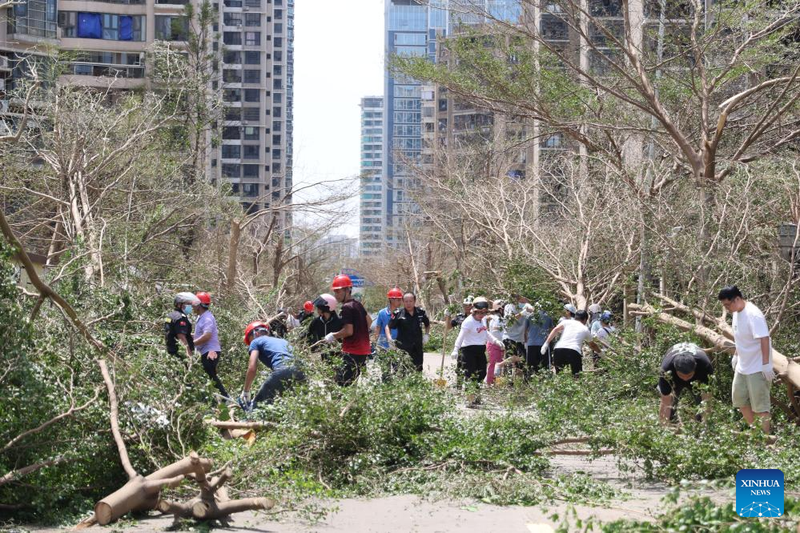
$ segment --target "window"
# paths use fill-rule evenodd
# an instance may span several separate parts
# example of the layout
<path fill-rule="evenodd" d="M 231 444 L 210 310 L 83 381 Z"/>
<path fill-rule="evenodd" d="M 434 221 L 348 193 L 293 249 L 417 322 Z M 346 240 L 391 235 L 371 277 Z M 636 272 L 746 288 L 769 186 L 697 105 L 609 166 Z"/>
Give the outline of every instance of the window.
<path fill-rule="evenodd" d="M 245 32 L 245 45 L 250 46 L 259 46 L 261 43 L 261 32 Z"/>
<path fill-rule="evenodd" d="M 273 149 L 272 150 L 272 159 L 274 160 L 278 160 L 280 159 L 282 154 L 281 149 L 275 148 Z M 273 170 L 275 170 L 275 167 L 273 163 Z"/>
<path fill-rule="evenodd" d="M 246 107 L 242 109 L 243 113 L 243 119 L 249 121 L 259 121 L 260 117 L 260 107 Z"/>
<path fill-rule="evenodd" d="M 272 145 L 277 146 L 279 146 L 281 143 L 282 139 L 281 135 L 273 135 L 272 138 Z"/>
<path fill-rule="evenodd" d="M 260 136 L 259 133 L 259 129 L 256 127 L 244 127 L 244 140 L 259 140 Z"/>
<path fill-rule="evenodd" d="M 229 26 L 241 26 L 242 22 L 242 14 L 240 13 L 225 12 L 223 16 L 223 21 L 224 25 Z"/>
<path fill-rule="evenodd" d="M 227 7 L 242 7 L 242 0 L 224 0 L 224 5 Z"/>
<path fill-rule="evenodd" d="M 245 27 L 261 27 L 261 15 L 257 13 L 245 13 Z"/>
<path fill-rule="evenodd" d="M 222 176 L 228 178 L 239 178 L 241 174 L 241 168 L 239 164 L 228 164 L 222 163 Z"/>
<path fill-rule="evenodd" d="M 241 145 L 232 145 L 222 144 L 222 159 L 240 159 L 241 149 Z"/>
<path fill-rule="evenodd" d="M 253 164 L 246 164 L 242 166 L 243 170 L 243 178 L 258 178 L 259 174 L 259 165 Z"/>
<path fill-rule="evenodd" d="M 280 132 L 282 127 L 282 122 L 280 121 L 273 121 L 272 124 L 272 130 L 275 132 Z"/>
<path fill-rule="evenodd" d="M 242 81 L 241 74 L 241 70 L 227 69 L 223 69 L 223 82 L 228 83 L 241 83 Z"/>
<path fill-rule="evenodd" d="M 223 102 L 241 102 L 241 89 L 224 89 L 223 94 Z"/>
<path fill-rule="evenodd" d="M 226 140 L 231 140 L 240 139 L 241 136 L 240 127 L 236 126 L 229 126 L 223 127 L 222 134 L 222 138 Z"/>
<path fill-rule="evenodd" d="M 275 62 L 281 62 L 282 60 L 282 51 L 274 51 L 273 56 Z"/>
<path fill-rule="evenodd" d="M 282 103 L 283 99 L 282 98 L 282 93 L 275 93 L 273 96 L 273 103 Z"/>
<path fill-rule="evenodd" d="M 257 69 L 246 69 L 242 72 L 244 72 L 244 83 L 254 83 L 256 84 L 260 82 L 261 71 Z"/>
<path fill-rule="evenodd" d="M 279 37 L 277 37 L 273 40 L 273 44 L 274 48 L 282 48 L 282 44 L 283 39 Z"/>
<path fill-rule="evenodd" d="M 279 162 L 273 162 L 272 166 L 274 174 L 275 173 L 280 173 L 281 171 L 281 163 Z"/>
<path fill-rule="evenodd" d="M 274 12 L 274 16 L 275 20 L 282 20 L 283 18 L 283 10 L 281 9 L 275 9 Z"/>
<path fill-rule="evenodd" d="M 256 51 L 244 51 L 244 60 L 245 64 L 252 65 L 261 65 L 261 56 L 260 52 Z"/>
<path fill-rule="evenodd" d="M 223 32 L 223 41 L 225 45 L 242 45 L 242 37 L 240 32 Z"/>
<path fill-rule="evenodd" d="M 273 89 L 276 90 L 282 90 L 283 88 L 282 80 L 278 78 L 274 78 L 276 79 L 273 79 Z"/>
<path fill-rule="evenodd" d="M 259 159 L 259 145 L 243 145 L 243 159 Z M 256 174 L 257 177 L 257 171 Z"/>
<path fill-rule="evenodd" d="M 62 29 L 62 37 L 70 37 L 125 41 L 144 41 L 144 16 L 134 16 L 96 13 L 63 11 L 58 13 L 58 24 Z"/>
<path fill-rule="evenodd" d="M 272 116 L 275 118 L 281 118 L 282 116 L 282 108 L 280 107 L 274 107 L 273 109 Z"/>
<path fill-rule="evenodd" d="M 182 16 L 175 16 L 155 15 L 155 39 L 171 41 L 186 41 L 188 37 L 188 26 L 187 19 Z"/>
<path fill-rule="evenodd" d="M 260 89 L 244 89 L 244 102 L 260 102 Z"/>
<path fill-rule="evenodd" d="M 245 0 L 245 5 L 248 7 L 261 8 L 262 5 L 261 0 Z"/>
<path fill-rule="evenodd" d="M 223 62 L 227 64 L 241 64 L 241 52 L 235 51 L 225 51 L 223 55 Z"/>
<path fill-rule="evenodd" d="M 61 15 L 57 16 L 56 0 L 27 0 L 23 2 L 15 3 L 12 9 L 3 12 L 9 14 L 9 32 L 49 38 L 56 38 L 56 24 L 58 19 L 58 25 L 63 27 L 61 23 Z"/>
<path fill-rule="evenodd" d="M 278 35 L 283 33 L 283 24 L 281 23 L 275 23 L 274 26 L 274 34 Z"/>
<path fill-rule="evenodd" d="M 234 107 L 232 108 L 225 108 L 224 116 L 226 121 L 240 121 L 241 117 L 241 108 Z"/>
<path fill-rule="evenodd" d="M 282 74 L 282 66 L 280 65 L 274 65 L 273 68 L 273 74 L 276 76 L 281 76 Z"/>

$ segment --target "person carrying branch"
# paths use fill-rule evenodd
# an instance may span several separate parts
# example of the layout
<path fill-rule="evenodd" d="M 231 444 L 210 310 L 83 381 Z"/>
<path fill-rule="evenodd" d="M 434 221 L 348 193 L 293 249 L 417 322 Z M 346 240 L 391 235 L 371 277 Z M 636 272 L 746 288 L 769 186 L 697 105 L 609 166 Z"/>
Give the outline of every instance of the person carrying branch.
<path fill-rule="evenodd" d="M 559 335 L 561 335 L 554 348 L 552 356 L 552 363 L 556 373 L 568 365 L 571 369 L 573 376 L 577 376 L 582 370 L 582 348 L 585 342 L 595 351 L 600 351 L 600 347 L 591 337 L 591 333 L 586 324 L 588 320 L 588 315 L 586 311 L 580 310 L 575 313 L 574 319 L 567 319 L 556 326 L 549 334 L 540 351 L 542 355 L 546 353 L 552 340 Z"/>
<path fill-rule="evenodd" d="M 711 362 L 706 353 L 694 343 L 684 342 L 672 346 L 667 352 L 662 360 L 660 377 L 658 383 L 657 388 L 661 396 L 659 411 L 659 417 L 662 423 L 673 422 L 677 420 L 677 407 L 679 398 L 683 391 L 687 390 L 695 404 L 699 405 L 704 401 L 708 410 L 711 397 L 709 393 L 697 394 L 692 387 L 693 383 L 707 384 L 710 376 L 714 370 Z M 702 415 L 697 413 L 696 417 L 698 421 L 702 420 Z"/>
<path fill-rule="evenodd" d="M 192 336 L 192 324 L 189 318 L 192 312 L 193 306 L 201 304 L 196 296 L 190 292 L 180 292 L 175 295 L 173 305 L 173 309 L 164 320 L 164 328 L 166 349 L 169 354 L 180 358 L 178 347 L 178 343 L 180 343 L 189 362 L 193 356 L 194 350 L 194 340 Z"/>
<path fill-rule="evenodd" d="M 348 386 L 355 382 L 365 367 L 367 359 L 372 351 L 369 334 L 372 320 L 361 303 L 353 298 L 352 293 L 353 284 L 349 276 L 341 274 L 333 278 L 332 287 L 336 300 L 342 304 L 341 318 L 343 326 L 341 330 L 329 333 L 324 337 L 325 341 L 331 343 L 342 339 L 342 363 L 336 373 L 336 382 L 341 386 Z"/>
<path fill-rule="evenodd" d="M 238 402 L 247 414 L 257 408 L 260 403 L 272 403 L 276 396 L 295 384 L 305 382 L 307 378 L 297 365 L 290 345 L 286 340 L 269 336 L 269 326 L 260 320 L 249 323 L 244 332 L 244 344 L 248 346 L 249 360 L 244 387 Z M 259 360 L 272 371 L 252 400 L 250 390 L 257 373 L 257 368 Z"/>
<path fill-rule="evenodd" d="M 735 372 L 732 387 L 732 398 L 733 406 L 739 408 L 747 423 L 753 425 L 756 416 L 760 419 L 762 428 L 765 433 L 770 433 L 770 389 L 775 376 L 773 365 L 770 332 L 765 318 L 761 310 L 751 302 L 745 300 L 740 290 L 735 286 L 726 286 L 719 293 L 718 298 L 724 308 L 732 314 L 732 324 L 736 352 L 731 362 Z"/>
<path fill-rule="evenodd" d="M 408 353 L 415 368 L 418 372 L 422 372 L 424 356 L 423 347 L 429 341 L 430 321 L 425 311 L 416 305 L 416 295 L 412 292 L 408 292 L 403 295 L 403 307 L 395 310 L 387 328 L 397 330 L 397 337 L 396 342 L 398 348 Z"/>

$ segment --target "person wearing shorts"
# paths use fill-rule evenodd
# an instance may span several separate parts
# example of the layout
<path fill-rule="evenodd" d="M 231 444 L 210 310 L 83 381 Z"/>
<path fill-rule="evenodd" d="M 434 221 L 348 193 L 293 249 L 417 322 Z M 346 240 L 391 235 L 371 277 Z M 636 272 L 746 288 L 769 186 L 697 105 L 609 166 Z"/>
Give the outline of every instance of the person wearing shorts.
<path fill-rule="evenodd" d="M 770 388 L 775 376 L 773 366 L 770 333 L 764 316 L 761 310 L 751 302 L 745 300 L 740 290 L 735 285 L 723 288 L 717 297 L 724 308 L 732 314 L 732 326 L 736 352 L 731 362 L 735 372 L 732 387 L 732 406 L 739 408 L 748 424 L 754 424 L 756 415 L 760 419 L 762 428 L 766 434 L 770 432 Z"/>

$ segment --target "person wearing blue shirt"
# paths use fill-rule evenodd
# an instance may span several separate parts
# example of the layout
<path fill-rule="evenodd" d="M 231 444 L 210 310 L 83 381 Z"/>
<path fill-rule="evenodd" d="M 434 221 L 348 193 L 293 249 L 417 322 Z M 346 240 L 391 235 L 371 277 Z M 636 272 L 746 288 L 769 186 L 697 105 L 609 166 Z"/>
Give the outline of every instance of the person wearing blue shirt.
<path fill-rule="evenodd" d="M 244 388 L 239 401 L 244 410 L 248 412 L 256 408 L 260 402 L 272 403 L 277 395 L 297 383 L 305 382 L 306 378 L 303 372 L 297 367 L 291 347 L 287 340 L 268 336 L 269 330 L 268 326 L 262 322 L 252 322 L 245 330 L 244 342 L 248 345 L 249 361 Z M 257 373 L 258 360 L 273 371 L 262 385 L 255 397 L 250 402 L 250 390 Z"/>
<path fill-rule="evenodd" d="M 529 317 L 527 329 L 527 345 L 526 354 L 525 377 L 528 379 L 533 372 L 538 372 L 541 367 L 546 369 L 550 367 L 550 354 L 549 349 L 544 356 L 541 353 L 541 348 L 545 343 L 548 335 L 553 326 L 553 319 L 543 310 L 539 310 L 538 313 L 534 313 Z"/>
<path fill-rule="evenodd" d="M 377 346 L 387 351 L 390 347 L 389 337 L 394 341 L 397 337 L 397 329 L 389 329 L 388 326 L 394 312 L 397 309 L 402 305 L 403 292 L 398 288 L 394 288 L 387 292 L 387 297 L 389 301 L 389 305 L 379 311 L 375 324 L 377 331 Z M 387 330 L 389 335 L 387 338 Z"/>

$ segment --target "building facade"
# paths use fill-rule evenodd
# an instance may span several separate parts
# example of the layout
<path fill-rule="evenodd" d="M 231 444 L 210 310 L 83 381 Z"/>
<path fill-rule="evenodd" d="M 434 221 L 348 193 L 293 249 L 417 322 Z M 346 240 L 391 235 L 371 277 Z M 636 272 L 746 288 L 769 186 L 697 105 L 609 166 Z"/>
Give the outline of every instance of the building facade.
<path fill-rule="evenodd" d="M 233 194 L 248 211 L 291 201 L 292 176 L 294 0 L 213 0 L 210 5 L 215 15 L 211 30 L 217 40 L 211 46 L 220 55 L 216 74 L 211 76 L 212 91 L 219 91 L 223 105 L 219 126 L 221 140 L 212 144 L 212 134 L 208 136 L 207 178 L 214 183 L 229 183 Z M 184 9 L 189 0 L 24 0 L 6 8 L 6 23 L 0 26 L 0 111 L 8 111 L 8 94 L 17 79 L 24 77 L 22 59 L 31 55 L 51 53 L 53 49 L 72 53 L 59 82 L 106 89 L 133 90 L 147 86 L 152 65 L 148 65 L 147 52 L 157 40 L 172 43 L 179 50 L 185 48 L 189 28 Z"/>
<path fill-rule="evenodd" d="M 383 202 L 384 187 L 382 178 L 383 158 L 383 96 L 368 96 L 361 99 L 361 134 L 360 195 L 359 251 L 362 257 L 374 257 L 380 255 L 383 248 L 383 228 L 382 221 L 384 200 Z"/>

